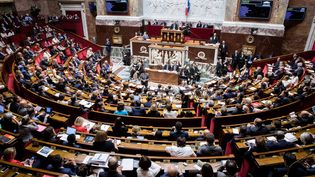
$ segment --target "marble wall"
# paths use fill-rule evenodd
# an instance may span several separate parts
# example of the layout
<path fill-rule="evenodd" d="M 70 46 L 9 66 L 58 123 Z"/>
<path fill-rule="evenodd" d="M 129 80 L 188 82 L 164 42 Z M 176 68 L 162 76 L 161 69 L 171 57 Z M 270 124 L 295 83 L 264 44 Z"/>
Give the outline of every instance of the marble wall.
<path fill-rule="evenodd" d="M 172 20 L 186 21 L 185 10 L 187 2 L 186 0 L 143 0 L 143 15 L 145 19 L 151 19 Z M 190 0 L 190 11 L 189 15 L 187 19 L 189 21 L 194 21 L 215 22 L 223 22 L 224 18 L 225 8 L 225 0 Z"/>
<path fill-rule="evenodd" d="M 58 1 L 52 0 L 47 0 L 31 1 L 31 2 L 28 0 L 17 0 L 19 1 L 15 1 L 15 6 L 18 13 L 21 14 L 29 13 L 30 11 L 31 6 L 35 4 L 41 9 L 40 14 L 41 15 L 47 16 L 48 15 L 61 15 L 60 6 L 59 8 Z"/>

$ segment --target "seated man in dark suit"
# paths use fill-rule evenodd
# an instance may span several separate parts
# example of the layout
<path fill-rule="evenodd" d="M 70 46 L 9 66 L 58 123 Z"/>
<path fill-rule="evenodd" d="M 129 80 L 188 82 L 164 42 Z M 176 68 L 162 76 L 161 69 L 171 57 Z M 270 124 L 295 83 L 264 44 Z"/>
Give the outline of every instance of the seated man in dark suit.
<path fill-rule="evenodd" d="M 164 65 L 163 70 L 166 70 L 171 71 L 172 69 L 172 67 L 169 60 L 167 63 L 167 64 Z"/>
<path fill-rule="evenodd" d="M 251 125 L 247 127 L 247 134 L 252 135 L 259 135 L 266 134 L 268 133 L 268 129 L 264 126 L 261 119 L 260 118 L 256 118 L 254 121 L 254 125 Z"/>
<path fill-rule="evenodd" d="M 181 67 L 179 63 L 176 62 L 172 67 L 172 69 L 170 70 L 178 72 L 180 71 L 180 67 Z"/>
<path fill-rule="evenodd" d="M 137 100 L 136 102 L 135 100 L 134 107 L 132 109 L 132 115 L 135 116 L 144 116 L 145 114 L 145 109 L 143 108 L 141 108 L 141 102 Z"/>
<path fill-rule="evenodd" d="M 197 155 L 200 156 L 219 156 L 223 154 L 222 148 L 219 146 L 214 145 L 215 138 L 213 134 L 211 133 L 207 133 L 209 134 L 206 134 L 205 138 L 207 142 L 207 144 L 200 146 L 197 152 Z"/>
<path fill-rule="evenodd" d="M 48 171 L 49 170 L 61 173 L 67 174 L 72 176 L 73 174 L 75 177 L 76 173 L 76 168 L 77 166 L 75 161 L 73 160 L 69 160 L 65 162 L 63 158 L 58 154 L 56 155 L 54 155 L 51 159 L 51 163 L 50 161 L 49 165 L 46 167 Z"/>
<path fill-rule="evenodd" d="M 178 30 L 179 28 L 179 26 L 177 22 L 175 22 L 171 24 L 170 29 L 174 30 Z"/>
<path fill-rule="evenodd" d="M 269 172 L 268 176 L 278 177 L 279 176 L 299 177 L 304 176 L 311 176 L 315 174 L 315 169 L 314 167 L 306 168 L 302 161 L 298 161 L 295 154 L 294 154 L 290 152 L 286 152 L 283 156 L 284 164 L 286 166 L 282 167 L 273 168 L 273 170 Z"/>
<path fill-rule="evenodd" d="M 125 175 L 122 175 L 122 166 L 120 166 L 118 165 L 118 161 L 116 157 L 111 157 L 108 161 L 108 171 L 102 172 L 99 174 L 99 177 L 125 177 Z"/>
<path fill-rule="evenodd" d="M 202 28 L 203 25 L 202 25 L 201 21 L 199 21 L 196 26 L 196 28 Z"/>
<path fill-rule="evenodd" d="M 172 129 L 170 132 L 170 137 L 172 140 L 176 140 L 178 137 L 182 136 L 186 138 L 187 140 L 189 136 L 187 132 L 183 131 L 182 130 L 182 123 L 178 121 L 177 121 L 174 128 L 173 126 Z"/>
<path fill-rule="evenodd" d="M 6 54 L 0 50 L 0 60 L 3 60 L 5 58 Z"/>
<path fill-rule="evenodd" d="M 283 131 L 277 131 L 276 133 L 276 137 L 277 141 L 267 141 L 266 146 L 268 149 L 273 150 L 277 150 L 291 148 L 295 146 L 295 144 L 291 142 L 289 142 L 284 139 L 285 135 Z"/>
<path fill-rule="evenodd" d="M 148 100 L 144 103 L 144 107 L 151 107 L 152 103 L 152 96 L 149 96 L 145 99 Z"/>

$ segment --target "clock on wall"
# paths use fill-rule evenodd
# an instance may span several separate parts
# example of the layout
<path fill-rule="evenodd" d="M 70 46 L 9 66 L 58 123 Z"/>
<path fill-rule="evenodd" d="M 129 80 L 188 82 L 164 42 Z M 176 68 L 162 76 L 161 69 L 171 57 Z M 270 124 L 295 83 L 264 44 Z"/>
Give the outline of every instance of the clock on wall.
<path fill-rule="evenodd" d="M 117 34 L 120 32 L 120 28 L 121 27 L 117 26 L 115 27 L 114 28 L 114 33 Z"/>
<path fill-rule="evenodd" d="M 253 35 L 248 35 L 246 39 L 246 42 L 250 44 L 254 43 L 255 38 L 254 37 Z"/>

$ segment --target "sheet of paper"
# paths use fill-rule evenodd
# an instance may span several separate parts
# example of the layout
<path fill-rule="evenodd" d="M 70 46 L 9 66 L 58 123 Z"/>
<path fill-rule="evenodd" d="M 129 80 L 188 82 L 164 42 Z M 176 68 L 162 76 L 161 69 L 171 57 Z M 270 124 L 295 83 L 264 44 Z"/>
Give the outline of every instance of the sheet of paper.
<path fill-rule="evenodd" d="M 46 130 L 46 126 L 40 125 L 38 125 L 37 133 L 38 132 L 42 132 L 45 128 Z"/>
<path fill-rule="evenodd" d="M 272 136 L 270 136 L 266 138 L 268 139 L 266 140 L 273 141 L 277 141 L 276 137 Z"/>
<path fill-rule="evenodd" d="M 110 127 L 109 125 L 103 125 L 105 124 L 101 125 L 100 129 L 106 132 L 107 132 Z"/>
<path fill-rule="evenodd" d="M 59 137 L 60 140 L 67 142 L 67 139 L 68 135 L 66 134 L 58 134 L 57 137 Z"/>
<path fill-rule="evenodd" d="M 94 157 L 92 156 L 87 155 L 83 161 L 81 162 L 84 164 L 88 164 L 88 162 Z"/>
<path fill-rule="evenodd" d="M 82 126 L 86 127 L 89 132 L 95 125 L 95 123 L 90 121 L 86 119 L 84 119 Z"/>
<path fill-rule="evenodd" d="M 285 137 L 284 139 L 289 142 L 294 142 L 298 140 L 295 136 L 296 135 L 294 135 L 291 133 L 287 133 L 286 132 Z"/>
<path fill-rule="evenodd" d="M 201 166 L 200 168 L 196 163 L 194 166 L 195 170 L 196 168 L 199 172 L 201 170 Z"/>
<path fill-rule="evenodd" d="M 237 134 L 238 136 L 239 132 L 239 129 L 237 128 L 232 128 L 232 132 L 233 134 Z"/>
<path fill-rule="evenodd" d="M 125 171 L 132 171 L 133 169 L 133 159 L 125 158 L 123 160 L 122 158 L 121 166 L 123 167 L 122 170 Z"/>
<path fill-rule="evenodd" d="M 246 142 L 248 146 L 251 144 L 252 144 L 256 145 L 255 140 L 256 139 L 249 139 L 251 140 L 247 140 Z"/>

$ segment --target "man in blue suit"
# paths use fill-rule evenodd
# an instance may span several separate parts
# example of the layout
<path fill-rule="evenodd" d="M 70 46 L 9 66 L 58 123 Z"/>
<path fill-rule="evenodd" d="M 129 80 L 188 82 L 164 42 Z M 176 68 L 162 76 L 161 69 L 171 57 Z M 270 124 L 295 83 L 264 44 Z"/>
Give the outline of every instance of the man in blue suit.
<path fill-rule="evenodd" d="M 267 141 L 266 146 L 268 149 L 273 150 L 285 149 L 295 147 L 295 144 L 291 142 L 289 142 L 284 139 L 285 135 L 283 131 L 277 131 L 276 133 L 276 137 L 277 141 Z"/>

